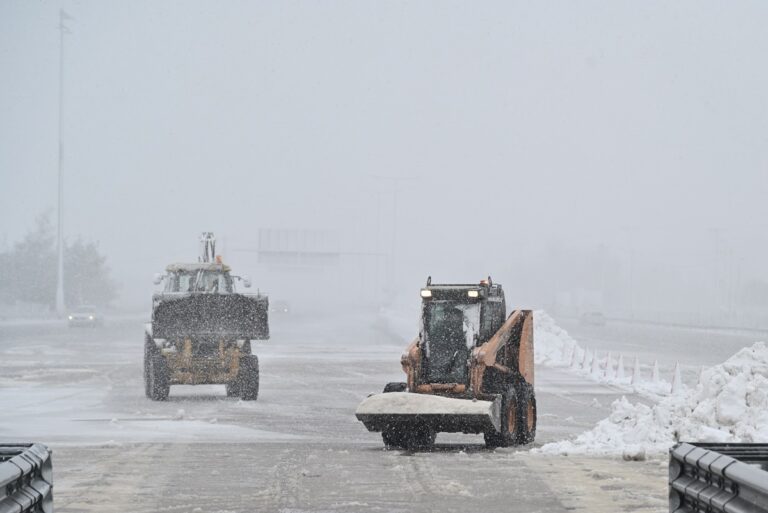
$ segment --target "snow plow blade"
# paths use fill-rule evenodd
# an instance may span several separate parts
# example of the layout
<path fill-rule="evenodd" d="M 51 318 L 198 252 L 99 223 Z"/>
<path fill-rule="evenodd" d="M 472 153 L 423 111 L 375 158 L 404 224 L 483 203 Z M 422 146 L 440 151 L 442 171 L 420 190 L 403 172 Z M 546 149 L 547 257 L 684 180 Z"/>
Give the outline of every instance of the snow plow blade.
<path fill-rule="evenodd" d="M 379 432 L 391 427 L 426 426 L 440 432 L 482 433 L 492 431 L 500 432 L 500 398 L 496 397 L 493 401 L 488 401 L 454 398 L 435 395 L 404 392 L 392 392 L 372 395 L 360 403 L 356 411 L 356 416 L 369 431 Z"/>

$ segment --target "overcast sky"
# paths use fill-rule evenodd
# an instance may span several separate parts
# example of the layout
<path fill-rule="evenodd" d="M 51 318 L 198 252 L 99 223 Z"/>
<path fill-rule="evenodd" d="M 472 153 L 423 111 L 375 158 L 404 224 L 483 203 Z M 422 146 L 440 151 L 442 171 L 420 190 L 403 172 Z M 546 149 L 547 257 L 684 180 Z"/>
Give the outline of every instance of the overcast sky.
<path fill-rule="evenodd" d="M 685 304 L 701 293 L 694 285 L 721 271 L 727 280 L 767 279 L 768 187 L 768 2 L 393 2 L 108 2 L 98 1 L 38 2 L 5 0 L 0 9 L 0 244 L 11 245 L 33 226 L 36 215 L 56 206 L 58 118 L 59 8 L 72 15 L 64 45 L 64 235 L 99 240 L 129 305 L 151 293 L 150 276 L 169 261 L 195 258 L 199 231 L 213 230 L 225 240 L 233 261 L 260 277 L 250 255 L 233 249 L 255 247 L 259 228 L 331 230 L 339 234 L 343 251 L 386 252 L 392 247 L 391 232 L 395 225 L 395 287 L 417 290 L 426 274 L 456 282 L 495 273 L 525 303 L 541 303 L 561 288 L 601 288 L 595 256 L 618 262 L 621 277 L 634 265 L 634 282 L 648 283 L 641 300 Z M 393 182 L 382 177 L 398 177 L 396 210 L 393 214 Z"/>

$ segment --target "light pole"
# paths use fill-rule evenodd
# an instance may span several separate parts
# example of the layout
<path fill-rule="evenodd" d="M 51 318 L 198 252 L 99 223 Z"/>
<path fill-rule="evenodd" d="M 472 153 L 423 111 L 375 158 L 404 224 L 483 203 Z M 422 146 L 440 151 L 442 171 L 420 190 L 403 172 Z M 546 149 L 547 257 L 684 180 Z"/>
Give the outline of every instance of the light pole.
<path fill-rule="evenodd" d="M 388 181 L 392 184 L 392 221 L 391 236 L 389 254 L 388 276 L 386 280 L 389 288 L 389 293 L 393 296 L 396 289 L 396 253 L 397 247 L 398 215 L 398 202 L 399 184 L 404 181 L 414 180 L 416 178 L 408 177 L 385 176 L 375 175 L 371 175 L 375 180 Z M 377 199 L 377 207 L 380 208 L 380 204 Z M 380 215 L 380 211 L 377 213 Z"/>
<path fill-rule="evenodd" d="M 58 193 L 57 216 L 58 225 L 57 234 L 57 278 L 56 301 L 56 312 L 58 316 L 63 316 L 65 312 L 64 294 L 63 273 L 64 269 L 63 262 L 62 219 L 62 205 L 63 179 L 62 175 L 63 161 L 62 127 L 63 109 L 63 72 L 64 50 L 64 35 L 70 33 L 69 29 L 65 26 L 64 21 L 72 19 L 63 9 L 60 9 L 60 23 L 58 27 L 60 32 L 60 55 L 59 78 L 59 89 L 58 162 Z"/>
<path fill-rule="evenodd" d="M 627 233 L 628 255 L 628 302 L 630 319 L 635 319 L 635 299 L 634 295 L 635 271 L 633 236 L 637 228 L 636 226 L 624 226 L 620 228 Z"/>

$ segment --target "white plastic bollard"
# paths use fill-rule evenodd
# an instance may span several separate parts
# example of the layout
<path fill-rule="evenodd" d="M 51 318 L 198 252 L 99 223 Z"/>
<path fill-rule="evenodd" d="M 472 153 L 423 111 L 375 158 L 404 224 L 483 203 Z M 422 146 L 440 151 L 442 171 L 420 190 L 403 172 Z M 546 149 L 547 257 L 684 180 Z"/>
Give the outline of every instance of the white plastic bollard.
<path fill-rule="evenodd" d="M 656 360 L 655 359 L 652 374 L 652 380 L 654 384 L 658 384 L 660 381 L 659 374 L 658 361 Z"/>
<path fill-rule="evenodd" d="M 582 371 L 587 369 L 589 364 L 588 355 L 589 351 L 585 347 L 581 366 Z"/>
<path fill-rule="evenodd" d="M 671 385 L 670 394 L 673 395 L 677 394 L 681 392 L 683 387 L 679 362 L 676 362 L 673 373 L 672 383 Z"/>
<path fill-rule="evenodd" d="M 577 347 L 574 345 L 572 349 L 570 361 L 569 366 L 569 368 L 573 368 L 575 366 L 576 356 Z"/>
<path fill-rule="evenodd" d="M 640 369 L 639 358 L 635 357 L 632 377 L 631 384 L 634 385 L 638 384 L 641 377 L 640 374 Z"/>
<path fill-rule="evenodd" d="M 596 350 L 593 354 L 592 363 L 591 373 L 594 377 L 598 377 L 599 375 L 599 361 L 597 356 L 597 352 Z"/>
<path fill-rule="evenodd" d="M 618 359 L 616 373 L 616 379 L 622 383 L 625 379 L 625 374 L 623 360 L 623 355 L 620 354 Z"/>
<path fill-rule="evenodd" d="M 613 371 L 612 358 L 610 350 L 607 354 L 605 370 L 604 371 L 604 376 L 606 380 L 610 380 L 613 378 L 612 373 Z"/>

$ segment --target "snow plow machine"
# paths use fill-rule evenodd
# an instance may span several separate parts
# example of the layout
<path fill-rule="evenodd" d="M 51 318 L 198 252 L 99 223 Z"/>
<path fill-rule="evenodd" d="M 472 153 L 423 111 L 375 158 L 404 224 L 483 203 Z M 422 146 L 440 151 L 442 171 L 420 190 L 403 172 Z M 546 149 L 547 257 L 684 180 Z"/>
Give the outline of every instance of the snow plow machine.
<path fill-rule="evenodd" d="M 155 275 L 156 285 L 164 284 L 162 292 L 153 295 L 152 319 L 145 329 L 144 358 L 144 380 L 146 397 L 156 401 L 168 400 L 171 385 L 225 384 L 227 396 L 250 400 L 257 400 L 259 388 L 259 372 L 258 359 L 251 349 L 251 341 L 269 339 L 268 311 L 269 303 L 265 295 L 238 293 L 235 287 L 235 280 L 239 280 L 246 288 L 251 286 L 248 277 L 235 276 L 215 253 L 215 240 L 212 233 L 206 231 L 201 238 L 201 255 L 198 262 L 173 264 L 167 266 L 165 275 Z"/>
<path fill-rule="evenodd" d="M 491 448 L 527 444 L 534 440 L 536 428 L 536 401 L 534 389 L 533 332 L 533 313 L 529 310 L 515 310 L 507 318 L 504 293 L 500 284 L 494 284 L 490 277 L 477 284 L 432 284 L 430 277 L 421 292 L 421 328 L 418 336 L 409 346 L 401 358 L 402 368 L 406 375 L 406 382 L 387 384 L 381 394 L 371 395 L 357 407 L 356 416 L 369 431 L 381 432 L 384 443 L 388 448 L 430 449 L 438 432 L 482 433 L 487 447 Z"/>

